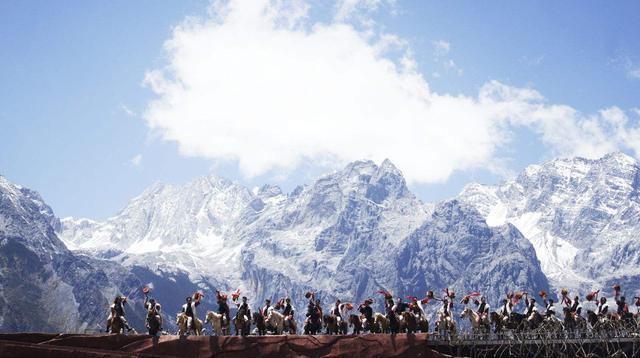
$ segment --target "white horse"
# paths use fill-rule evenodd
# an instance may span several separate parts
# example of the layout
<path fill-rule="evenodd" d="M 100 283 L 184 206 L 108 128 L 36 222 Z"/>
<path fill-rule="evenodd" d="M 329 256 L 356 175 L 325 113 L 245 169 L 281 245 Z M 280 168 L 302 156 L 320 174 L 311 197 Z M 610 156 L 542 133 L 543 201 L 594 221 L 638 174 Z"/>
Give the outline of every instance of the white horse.
<path fill-rule="evenodd" d="M 479 314 L 470 308 L 466 306 L 460 316 L 462 318 L 468 318 L 471 324 L 474 331 L 478 331 L 483 325 L 482 319 Z"/>
<path fill-rule="evenodd" d="M 217 313 L 213 311 L 207 311 L 204 324 L 211 323 L 213 331 L 213 333 L 214 331 L 216 336 L 222 336 L 223 334 L 221 322 L 222 315 Z"/>
<path fill-rule="evenodd" d="M 284 315 L 281 313 L 275 310 L 271 310 L 268 315 L 266 321 L 270 326 L 275 328 L 275 331 L 277 335 L 278 335 L 282 334 L 284 327 Z"/>

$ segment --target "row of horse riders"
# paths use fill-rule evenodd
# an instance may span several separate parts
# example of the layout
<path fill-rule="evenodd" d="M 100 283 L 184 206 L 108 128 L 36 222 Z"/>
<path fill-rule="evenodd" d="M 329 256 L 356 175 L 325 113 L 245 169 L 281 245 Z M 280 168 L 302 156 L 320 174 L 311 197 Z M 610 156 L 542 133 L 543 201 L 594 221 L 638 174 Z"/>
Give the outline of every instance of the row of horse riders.
<path fill-rule="evenodd" d="M 353 327 L 354 334 L 364 331 L 387 333 L 428 331 L 428 321 L 423 305 L 433 300 L 443 302 L 437 313 L 436 330 L 455 332 L 455 323 L 453 312 L 455 292 L 445 289 L 442 298 L 437 298 L 431 290 L 423 300 L 408 295 L 409 301 L 405 302 L 399 297 L 394 300 L 393 295 L 386 291 L 377 291 L 385 296 L 385 313 L 372 312 L 373 299 L 365 300 L 354 314 L 354 304 L 337 300 L 327 314 L 323 314 L 320 302 L 311 291 L 304 295 L 309 300 L 304 327 L 304 334 L 318 334 L 325 328 L 327 334 L 346 333 L 348 327 Z M 496 330 L 506 327 L 513 328 L 535 328 L 545 321 L 557 321 L 554 301 L 542 290 L 540 295 L 546 308 L 544 315 L 539 312 L 535 298 L 530 298 L 526 292 L 508 293 L 498 310 L 490 313 L 490 307 L 485 298 L 478 292 L 472 292 L 464 296 L 459 302 L 465 306 L 460 317 L 467 317 L 474 328 L 496 326 Z M 234 323 L 236 334 L 249 335 L 252 319 L 256 326 L 255 333 L 259 334 L 288 332 L 294 334 L 298 331 L 294 311 L 289 298 L 283 298 L 272 307 L 270 300 L 265 300 L 265 306 L 252 314 L 245 296 L 239 302 L 240 291 L 232 292 L 232 301 L 238 307 L 235 316 L 231 320 L 227 295 L 217 291 L 216 296 L 219 308 L 217 312 L 207 311 L 204 324 L 210 323 L 215 334 L 230 334 L 230 324 Z M 598 298 L 599 290 L 586 295 L 587 301 L 596 301 L 596 311 L 590 311 L 589 319 L 603 320 L 630 317 L 629 308 L 624 296 L 619 295 L 620 285 L 614 285 L 615 301 L 618 306 L 617 312 L 610 312 L 606 298 Z M 203 322 L 197 318 L 196 309 L 204 296 L 197 292 L 187 298 L 176 320 L 180 334 L 201 334 Z M 107 321 L 107 331 L 116 334 L 130 329 L 125 317 L 124 306 L 127 297 L 117 296 L 110 308 L 110 314 Z M 147 311 L 146 326 L 150 334 L 155 335 L 162 331 L 161 305 L 149 296 L 149 289 L 144 287 L 145 305 Z M 565 323 L 578 325 L 582 319 L 582 307 L 578 295 L 570 300 L 567 289 L 562 289 L 561 300 L 565 314 Z M 525 307 L 523 315 L 512 311 L 524 297 Z M 635 305 L 640 307 L 640 298 L 635 297 Z M 475 309 L 468 308 L 469 303 L 475 304 Z"/>

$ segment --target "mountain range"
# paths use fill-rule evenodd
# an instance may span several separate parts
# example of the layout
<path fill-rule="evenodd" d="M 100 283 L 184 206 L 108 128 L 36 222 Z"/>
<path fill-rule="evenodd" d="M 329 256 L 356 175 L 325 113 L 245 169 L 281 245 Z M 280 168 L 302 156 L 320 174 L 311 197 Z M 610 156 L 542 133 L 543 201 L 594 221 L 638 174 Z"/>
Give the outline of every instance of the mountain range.
<path fill-rule="evenodd" d="M 559 292 L 563 286 L 578 294 L 620 283 L 628 293 L 638 289 L 640 249 L 636 234 L 640 224 L 638 191 L 640 180 L 637 161 L 618 151 L 593 161 L 581 158 L 559 159 L 527 167 L 518 177 L 495 186 L 468 184 L 456 198 L 425 205 L 410 191 L 400 171 L 387 159 L 381 164 L 361 160 L 284 194 L 278 186 L 268 185 L 253 190 L 212 174 L 181 185 L 155 183 L 114 216 L 104 221 L 76 218 L 59 219 L 36 193 L 0 178 L 0 330 L 78 331 L 103 329 L 109 302 L 117 292 L 130 296 L 129 321 L 142 330 L 141 286 L 149 286 L 163 308 L 169 330 L 184 297 L 199 289 L 206 294 L 200 311 L 218 308 L 213 301 L 215 289 L 228 292 L 239 288 L 255 309 L 267 298 L 292 297 L 300 320 L 306 308 L 305 292 L 313 290 L 326 306 L 338 298 L 358 303 L 373 296 L 375 310 L 382 310 L 382 297 L 375 292 L 382 289 L 391 291 L 397 296 L 424 296 L 427 290 L 440 291 L 447 287 L 461 295 L 476 290 L 486 295 L 494 307 L 507 290 Z"/>

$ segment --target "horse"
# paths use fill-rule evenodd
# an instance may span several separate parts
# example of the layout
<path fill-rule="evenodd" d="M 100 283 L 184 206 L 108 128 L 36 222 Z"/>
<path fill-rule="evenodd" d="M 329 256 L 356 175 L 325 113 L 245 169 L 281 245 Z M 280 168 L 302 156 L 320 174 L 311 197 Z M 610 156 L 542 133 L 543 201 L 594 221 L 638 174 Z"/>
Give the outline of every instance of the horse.
<path fill-rule="evenodd" d="M 321 322 L 319 318 L 314 319 L 310 317 L 307 317 L 304 324 L 303 328 L 305 336 L 306 335 L 313 335 L 317 334 L 321 331 L 322 327 L 322 320 Z"/>
<path fill-rule="evenodd" d="M 580 316 L 577 312 L 572 312 L 569 307 L 563 307 L 564 317 L 563 324 L 565 329 L 568 333 L 569 338 L 572 338 L 576 336 L 576 333 L 583 332 L 586 330 L 586 322 L 584 318 Z"/>
<path fill-rule="evenodd" d="M 374 324 L 371 326 L 375 328 L 375 333 L 388 333 L 390 332 L 389 327 L 389 321 L 387 317 L 381 313 L 377 312 L 373 314 L 374 320 Z"/>
<path fill-rule="evenodd" d="M 403 327 L 402 331 L 406 330 L 406 333 L 411 334 L 412 334 L 416 332 L 418 327 L 417 323 L 417 319 L 414 313 L 406 311 L 404 311 L 403 313 L 402 311 L 403 323 L 402 325 Z"/>
<path fill-rule="evenodd" d="M 509 316 L 507 321 L 506 324 L 506 328 L 517 331 L 522 331 L 526 328 L 528 327 L 528 323 L 526 315 L 520 313 L 514 312 L 512 312 Z"/>
<path fill-rule="evenodd" d="M 148 334 L 154 336 L 159 335 L 157 334 L 161 331 L 162 321 L 160 314 L 155 309 L 151 309 L 147 311 L 146 322 L 146 326 L 148 330 Z"/>
<path fill-rule="evenodd" d="M 188 334 L 192 332 L 196 335 L 201 335 L 202 329 L 202 321 L 197 318 L 194 318 L 194 323 L 195 327 L 187 327 L 188 318 L 185 313 L 178 313 L 177 315 L 176 324 L 179 328 L 178 335 L 184 335 Z"/>
<path fill-rule="evenodd" d="M 235 334 L 244 336 L 248 335 L 250 331 L 251 321 L 247 319 L 244 315 L 240 314 L 234 318 Z"/>
<path fill-rule="evenodd" d="M 357 315 L 353 314 L 352 313 L 349 317 L 349 326 L 353 326 L 353 334 L 361 334 L 363 327 L 362 323 L 360 319 Z"/>
<path fill-rule="evenodd" d="M 112 334 L 120 334 L 124 333 L 124 324 L 120 318 L 115 316 L 113 316 L 108 320 L 110 321 L 109 332 Z"/>
<path fill-rule="evenodd" d="M 284 327 L 284 315 L 281 313 L 275 310 L 271 310 L 268 315 L 266 319 L 266 323 L 275 329 L 275 333 L 278 335 L 282 334 Z"/>
<path fill-rule="evenodd" d="M 600 334 L 604 333 L 608 335 L 613 333 L 614 325 L 611 320 L 611 315 L 599 316 L 594 312 L 588 309 L 587 314 L 587 320 L 591 328 L 592 332 Z"/>
<path fill-rule="evenodd" d="M 500 336 L 502 335 L 502 331 L 504 327 L 505 323 L 504 317 L 498 313 L 494 311 L 490 313 L 490 321 L 493 326 L 494 324 L 494 333 L 498 334 Z"/>
<path fill-rule="evenodd" d="M 463 311 L 460 316 L 460 318 L 468 318 L 471 324 L 474 333 L 486 333 L 489 327 L 480 315 L 469 307 L 465 307 Z"/>
<path fill-rule="evenodd" d="M 436 322 L 435 327 L 441 336 L 446 336 L 448 332 L 449 338 L 455 338 L 456 334 L 456 326 L 451 316 L 447 317 L 442 311 L 438 311 L 437 316 L 438 314 L 438 319 Z"/>
<path fill-rule="evenodd" d="M 391 334 L 395 334 L 400 332 L 401 327 L 401 323 L 398 317 L 395 313 L 396 312 L 391 312 L 386 315 L 387 320 L 388 318 L 389 326 L 389 330 Z"/>
<path fill-rule="evenodd" d="M 337 322 L 337 318 L 333 315 L 325 314 L 323 317 L 323 323 L 326 330 L 326 334 L 330 335 L 337 334 L 339 330 Z"/>
<path fill-rule="evenodd" d="M 264 317 L 258 312 L 254 312 L 253 315 L 253 320 L 255 323 L 258 336 L 267 335 L 266 324 Z"/>
<path fill-rule="evenodd" d="M 292 315 L 291 319 L 284 319 L 284 323 L 283 327 L 284 331 L 288 332 L 288 334 L 294 334 L 294 336 L 297 332 L 297 324 L 294 317 Z"/>
<path fill-rule="evenodd" d="M 218 312 L 211 311 L 207 311 L 204 324 L 211 323 L 212 327 L 212 331 L 214 332 L 216 336 L 222 336 L 223 334 L 222 323 L 222 315 L 217 313 Z"/>

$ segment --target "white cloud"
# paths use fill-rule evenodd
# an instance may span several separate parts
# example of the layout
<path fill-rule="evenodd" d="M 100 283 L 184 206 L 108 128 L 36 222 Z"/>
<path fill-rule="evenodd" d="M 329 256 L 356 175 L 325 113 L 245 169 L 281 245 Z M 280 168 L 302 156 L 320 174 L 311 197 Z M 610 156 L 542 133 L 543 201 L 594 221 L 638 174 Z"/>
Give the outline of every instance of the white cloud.
<path fill-rule="evenodd" d="M 444 40 L 436 40 L 438 41 L 433 41 L 434 51 L 437 57 L 438 56 L 443 56 L 448 54 L 450 50 L 451 46 L 450 43 Z"/>
<path fill-rule="evenodd" d="M 445 181 L 454 171 L 484 168 L 505 169 L 495 164 L 498 150 L 509 143 L 514 127 L 525 126 L 539 135 L 543 143 L 555 154 L 593 156 L 624 147 L 639 151 L 638 129 L 620 121 L 616 108 L 586 116 L 568 106 L 548 104 L 541 94 L 531 89 L 511 87 L 495 81 L 487 82 L 475 97 L 440 94 L 432 91 L 423 75 L 417 71 L 411 52 L 404 41 L 391 35 L 372 36 L 370 32 L 363 33 L 347 23 L 312 23 L 301 9 L 308 9 L 305 3 L 283 9 L 280 2 L 258 1 L 231 1 L 219 6 L 214 17 L 202 19 L 188 19 L 174 30 L 166 44 L 167 67 L 148 71 L 145 81 L 157 96 L 147 107 L 143 116 L 150 128 L 165 140 L 177 142 L 182 155 L 204 157 L 219 161 L 235 161 L 246 176 L 255 176 L 271 171 L 289 171 L 306 161 L 330 163 L 337 167 L 349 161 L 366 158 L 378 161 L 389 157 L 413 183 Z M 403 49 L 403 54 L 396 62 L 385 54 L 389 42 Z"/>
<path fill-rule="evenodd" d="M 628 69 L 628 71 L 627 75 L 632 78 L 639 79 L 640 79 L 640 67 L 635 67 L 637 68 L 632 68 Z"/>
<path fill-rule="evenodd" d="M 137 154 L 129 160 L 129 165 L 133 167 L 139 167 L 141 163 L 143 158 L 141 154 Z"/>

